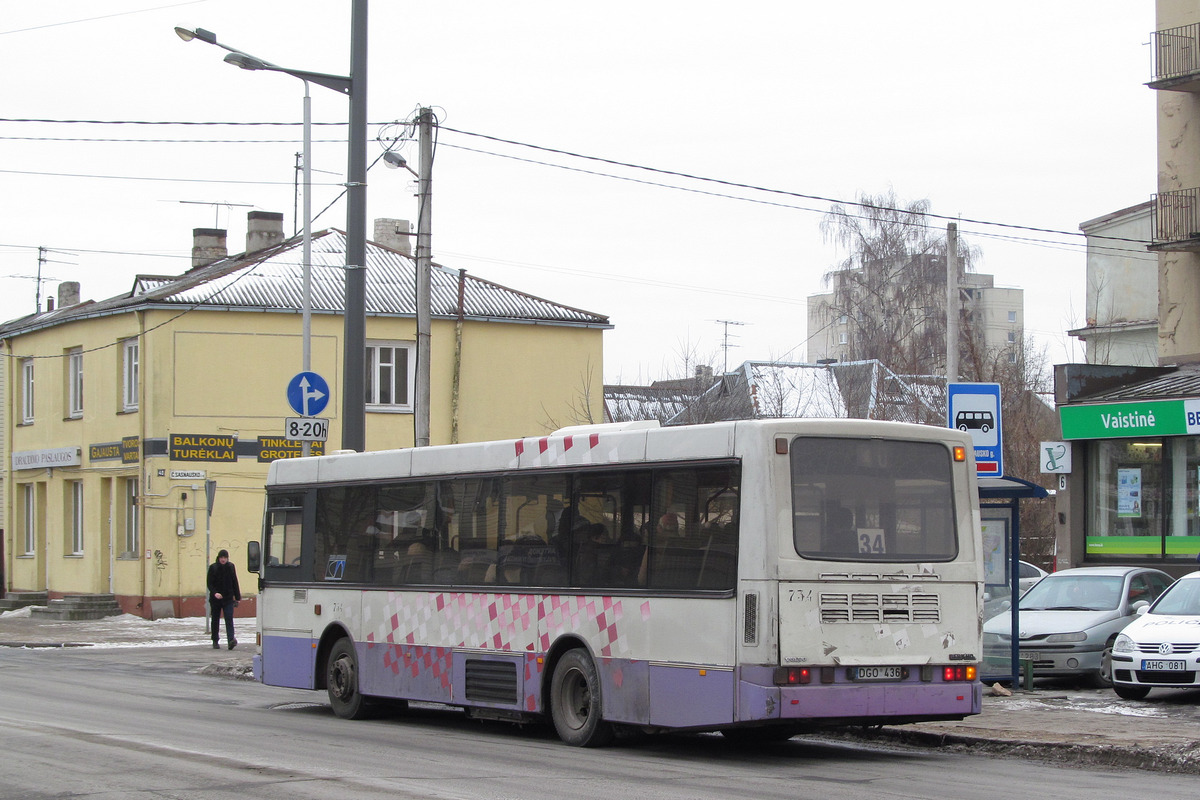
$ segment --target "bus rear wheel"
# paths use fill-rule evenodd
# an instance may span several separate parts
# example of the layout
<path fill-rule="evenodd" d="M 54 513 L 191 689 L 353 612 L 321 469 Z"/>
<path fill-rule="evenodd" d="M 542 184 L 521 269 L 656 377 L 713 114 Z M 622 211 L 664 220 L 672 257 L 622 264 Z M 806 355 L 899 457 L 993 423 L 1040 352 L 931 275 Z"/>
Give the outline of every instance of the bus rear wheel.
<path fill-rule="evenodd" d="M 368 704 L 359 689 L 357 659 L 353 645 L 348 638 L 341 638 L 334 645 L 330 653 L 326 674 L 326 685 L 331 707 L 337 716 L 344 719 L 362 719 L 368 715 Z"/>
<path fill-rule="evenodd" d="M 550 707 L 553 724 L 560 738 L 569 745 L 581 747 L 596 747 L 605 745 L 613 740 L 615 733 L 613 726 L 603 720 L 602 692 L 598 673 L 591 658 L 582 649 L 573 649 L 564 654 L 555 667 L 551 682 Z"/>

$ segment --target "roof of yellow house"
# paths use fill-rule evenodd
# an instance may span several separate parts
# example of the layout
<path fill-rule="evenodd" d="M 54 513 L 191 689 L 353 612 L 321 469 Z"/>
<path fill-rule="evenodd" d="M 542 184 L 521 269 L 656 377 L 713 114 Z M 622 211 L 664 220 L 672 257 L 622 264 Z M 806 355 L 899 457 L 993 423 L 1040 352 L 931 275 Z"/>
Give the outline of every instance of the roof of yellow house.
<path fill-rule="evenodd" d="M 297 236 L 262 250 L 227 257 L 175 276 L 139 275 L 131 291 L 105 300 L 83 302 L 13 320 L 0 325 L 0 336 L 13 335 L 87 317 L 127 312 L 135 308 L 176 307 L 283 310 L 301 309 L 303 277 L 301 237 Z M 535 323 L 611 329 L 608 316 L 561 304 L 488 281 L 455 269 L 433 263 L 431 271 L 431 313 L 433 317 Z M 415 316 L 415 258 L 373 242 L 366 243 L 366 309 L 368 315 Z M 342 313 L 347 239 L 341 230 L 329 229 L 313 234 L 311 249 L 311 307 L 314 313 Z"/>

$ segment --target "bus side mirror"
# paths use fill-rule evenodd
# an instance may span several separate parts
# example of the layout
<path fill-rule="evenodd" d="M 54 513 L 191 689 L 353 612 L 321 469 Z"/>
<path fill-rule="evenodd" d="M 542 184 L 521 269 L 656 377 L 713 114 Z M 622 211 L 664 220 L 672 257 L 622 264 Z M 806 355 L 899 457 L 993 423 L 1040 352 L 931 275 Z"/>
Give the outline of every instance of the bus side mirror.
<path fill-rule="evenodd" d="M 247 544 L 247 571 L 253 573 L 259 573 L 261 566 L 261 547 L 259 541 L 249 541 Z"/>

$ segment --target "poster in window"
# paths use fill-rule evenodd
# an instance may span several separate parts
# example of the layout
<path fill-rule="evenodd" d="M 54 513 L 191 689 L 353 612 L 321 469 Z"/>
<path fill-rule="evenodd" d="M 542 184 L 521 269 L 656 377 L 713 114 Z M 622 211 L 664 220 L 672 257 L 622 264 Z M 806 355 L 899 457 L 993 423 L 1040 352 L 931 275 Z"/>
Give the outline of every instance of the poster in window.
<path fill-rule="evenodd" d="M 985 577 L 985 585 L 1004 585 L 1008 583 L 1007 576 L 1007 561 L 1008 526 L 1007 520 L 997 519 L 984 519 L 981 524 L 982 531 Z"/>
<path fill-rule="evenodd" d="M 1118 517 L 1125 518 L 1140 518 L 1142 514 L 1142 468 L 1118 468 L 1118 475 L 1117 499 L 1118 507 Z"/>

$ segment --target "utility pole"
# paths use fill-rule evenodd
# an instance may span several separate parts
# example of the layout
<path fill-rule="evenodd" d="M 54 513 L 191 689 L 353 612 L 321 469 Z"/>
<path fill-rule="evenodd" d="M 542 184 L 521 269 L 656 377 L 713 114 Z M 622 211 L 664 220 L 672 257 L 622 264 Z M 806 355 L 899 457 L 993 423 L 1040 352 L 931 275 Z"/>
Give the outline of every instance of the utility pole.
<path fill-rule="evenodd" d="M 946 375 L 948 384 L 957 382 L 959 378 L 959 300 L 958 277 L 958 235 L 956 223 L 950 221 L 947 225 L 947 251 L 946 266 L 947 270 L 946 317 Z"/>
<path fill-rule="evenodd" d="M 415 415 L 414 428 L 415 446 L 421 447 L 430 445 L 430 393 L 431 323 L 431 174 L 433 159 L 433 131 L 434 115 L 430 108 L 424 107 L 419 110 L 418 122 L 419 136 L 418 221 L 416 253 L 416 295 L 417 363 L 414 408 Z"/>
<path fill-rule="evenodd" d="M 366 266 L 366 190 L 368 1 L 353 0 L 351 26 L 351 81 L 348 142 L 346 259 L 344 312 L 343 403 L 342 448 L 361 452 L 366 450 L 365 430 Z"/>

